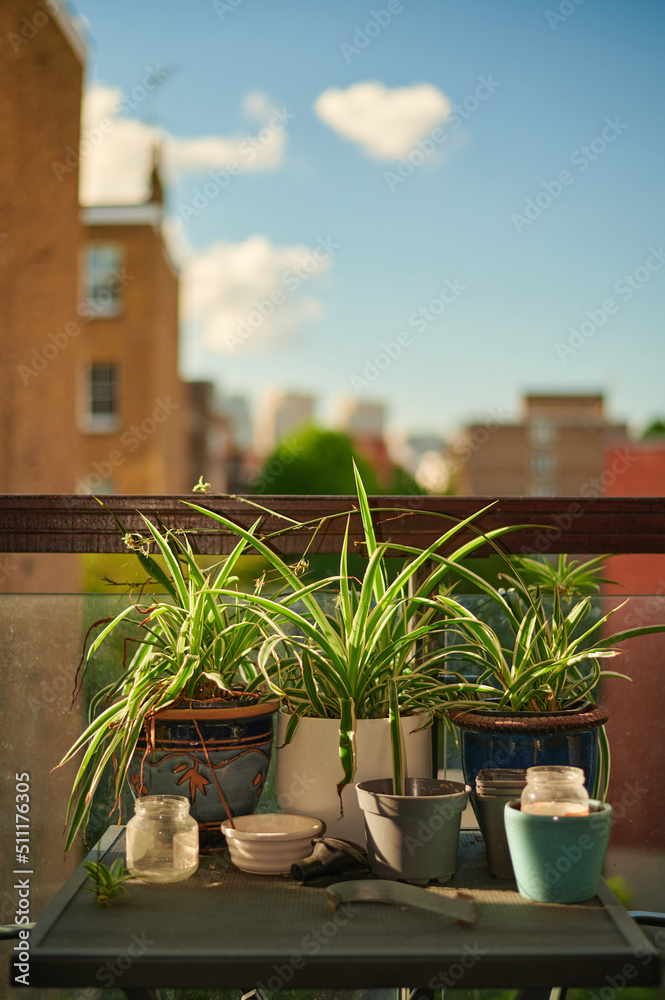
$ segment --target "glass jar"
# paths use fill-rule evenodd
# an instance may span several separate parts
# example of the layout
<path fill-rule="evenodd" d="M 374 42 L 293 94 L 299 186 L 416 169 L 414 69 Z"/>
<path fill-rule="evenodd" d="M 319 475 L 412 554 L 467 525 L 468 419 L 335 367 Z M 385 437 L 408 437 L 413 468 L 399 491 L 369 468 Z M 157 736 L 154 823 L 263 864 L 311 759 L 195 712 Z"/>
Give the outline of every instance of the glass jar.
<path fill-rule="evenodd" d="M 583 769 L 570 766 L 535 766 L 527 769 L 526 774 L 527 783 L 521 794 L 521 811 L 530 813 L 551 816 L 572 816 L 589 814 L 589 795 L 584 785 L 585 777 Z"/>
<path fill-rule="evenodd" d="M 150 882 L 170 882 L 186 879 L 198 869 L 199 839 L 198 824 L 189 813 L 189 802 L 185 796 L 160 794 L 135 799 L 135 814 L 129 821 L 126 828 L 126 850 L 127 866 L 133 875 Z"/>

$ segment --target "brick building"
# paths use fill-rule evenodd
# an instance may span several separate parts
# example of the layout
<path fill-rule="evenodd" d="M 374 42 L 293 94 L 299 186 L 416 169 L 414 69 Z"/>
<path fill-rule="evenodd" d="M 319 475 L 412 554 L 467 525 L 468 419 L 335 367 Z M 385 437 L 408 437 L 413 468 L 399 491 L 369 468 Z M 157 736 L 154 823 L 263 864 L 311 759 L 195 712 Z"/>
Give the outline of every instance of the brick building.
<path fill-rule="evenodd" d="M 82 465 L 82 438 L 76 426 L 77 346 L 83 329 L 78 312 L 78 264 L 82 238 L 78 204 L 78 156 L 84 47 L 61 3 L 37 3 L 33 0 L 8 0 L 0 4 L 0 343 L 0 493 L 71 493 Z M 62 851 L 54 846 L 54 828 L 63 826 L 70 775 L 50 772 L 62 748 L 81 731 L 81 718 L 69 709 L 73 670 L 80 654 L 81 601 L 62 595 L 38 598 L 6 591 L 69 591 L 78 589 L 79 569 L 77 556 L 0 556 L 0 676 L 2 680 L 0 719 L 3 735 L 3 772 L 0 782 L 3 844 L 13 837 L 14 774 L 21 771 L 30 775 L 30 858 L 36 862 L 30 884 L 30 918 L 35 920 L 77 862 L 75 855 L 63 861 Z M 16 920 L 15 855 L 6 849 L 0 856 L 0 923 Z M 0 955 L 0 981 L 9 985 L 10 947 Z M 65 163 L 66 169 L 57 176 L 52 163 Z"/>
<path fill-rule="evenodd" d="M 533 395 L 525 397 L 523 419 L 518 423 L 507 423 L 500 414 L 493 415 L 483 424 L 470 424 L 451 442 L 448 457 L 454 471 L 455 491 L 458 495 L 481 496 L 546 496 L 583 494 L 586 486 L 602 473 L 604 452 L 608 446 L 627 442 L 625 425 L 612 423 L 605 414 L 602 395 Z"/>
<path fill-rule="evenodd" d="M 189 425 L 186 394 L 178 376 L 178 277 L 168 257 L 161 233 L 163 195 L 156 164 L 152 172 L 150 200 L 144 205 L 78 207 L 80 142 L 80 116 L 85 47 L 64 5 L 57 0 L 40 4 L 12 0 L 0 8 L 0 86 L 3 97 L 0 118 L 0 182 L 6 195 L 0 204 L 0 339 L 3 361 L 0 367 L 0 493 L 181 493 L 191 489 L 187 437 Z M 45 555 L 38 558 L 13 556 L 0 562 L 0 591 L 70 592 L 78 590 L 80 574 L 77 558 Z"/>
<path fill-rule="evenodd" d="M 4 194 L 0 204 L 0 343 L 3 352 L 0 370 L 0 493 L 72 492 L 82 461 L 82 439 L 76 428 L 77 343 L 82 328 L 78 310 L 78 265 L 82 236 L 78 204 L 78 157 L 82 84 L 85 48 L 61 4 L 39 5 L 29 0 L 13 0 L 0 6 L 0 91 L 2 98 L 0 113 L 0 186 Z M 75 590 L 78 579 L 76 559 L 67 557 L 27 558 L 13 557 L 3 562 L 0 590 Z M 67 168 L 58 174 L 52 166 L 59 161 Z"/>
<path fill-rule="evenodd" d="M 187 382 L 189 415 L 188 439 L 189 443 L 189 489 L 201 479 L 209 484 L 213 493 L 242 492 L 237 486 L 239 470 L 244 458 L 235 439 L 233 421 L 216 397 L 214 383 L 202 381 Z"/>
<path fill-rule="evenodd" d="M 162 237 L 162 189 L 156 164 L 152 172 L 150 200 L 143 204 L 86 207 L 80 211 L 85 233 L 79 265 L 81 291 L 79 309 L 85 330 L 78 342 L 77 427 L 82 439 L 82 466 L 76 482 L 76 493 L 184 493 L 192 488 L 188 459 L 188 397 L 178 375 L 178 276 L 171 262 Z"/>

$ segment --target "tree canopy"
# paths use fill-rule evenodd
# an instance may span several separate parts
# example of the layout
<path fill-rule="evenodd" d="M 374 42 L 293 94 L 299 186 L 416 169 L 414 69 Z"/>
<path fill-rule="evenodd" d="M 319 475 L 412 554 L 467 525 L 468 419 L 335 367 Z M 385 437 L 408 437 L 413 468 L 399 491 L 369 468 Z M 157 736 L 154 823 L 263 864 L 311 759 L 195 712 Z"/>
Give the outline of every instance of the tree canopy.
<path fill-rule="evenodd" d="M 353 469 L 354 458 L 368 494 L 420 494 L 424 492 L 405 470 L 395 466 L 390 483 L 378 483 L 376 474 L 369 463 L 354 450 L 350 437 L 344 433 L 307 427 L 279 445 L 268 458 L 263 467 L 250 483 L 253 493 L 285 495 L 291 494 L 320 495 L 356 493 Z"/>
<path fill-rule="evenodd" d="M 662 419 L 656 419 L 649 424 L 644 430 L 641 437 L 644 440 L 661 437 L 665 437 L 665 421 Z"/>

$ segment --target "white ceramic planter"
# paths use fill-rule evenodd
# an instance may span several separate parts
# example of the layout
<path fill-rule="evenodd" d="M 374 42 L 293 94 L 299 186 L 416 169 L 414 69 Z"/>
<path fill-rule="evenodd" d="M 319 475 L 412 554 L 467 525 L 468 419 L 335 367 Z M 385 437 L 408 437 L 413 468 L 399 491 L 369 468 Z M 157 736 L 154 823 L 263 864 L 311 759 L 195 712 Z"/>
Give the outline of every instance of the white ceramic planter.
<path fill-rule="evenodd" d="M 289 873 L 291 866 L 309 856 L 312 849 L 312 840 L 321 833 L 322 823 L 314 817 L 299 815 L 269 814 L 256 814 L 234 818 L 235 829 L 227 820 L 220 825 L 226 840 L 232 862 L 243 871 L 261 874 L 276 874 Z"/>
<path fill-rule="evenodd" d="M 344 788 L 342 795 L 343 818 L 340 814 L 340 802 L 336 787 L 343 776 L 339 755 L 339 720 L 301 718 L 293 742 L 284 746 L 284 738 L 289 716 L 281 710 L 278 714 L 276 749 L 276 789 L 279 806 L 284 812 L 315 816 L 325 821 L 328 835 L 349 840 L 364 846 L 366 842 L 364 819 L 357 800 L 355 783 L 392 774 L 392 758 L 388 719 L 357 719 L 356 743 L 357 769 L 353 782 Z M 427 720 L 427 712 L 402 718 L 407 773 L 408 777 L 432 777 L 431 727 L 416 732 Z"/>

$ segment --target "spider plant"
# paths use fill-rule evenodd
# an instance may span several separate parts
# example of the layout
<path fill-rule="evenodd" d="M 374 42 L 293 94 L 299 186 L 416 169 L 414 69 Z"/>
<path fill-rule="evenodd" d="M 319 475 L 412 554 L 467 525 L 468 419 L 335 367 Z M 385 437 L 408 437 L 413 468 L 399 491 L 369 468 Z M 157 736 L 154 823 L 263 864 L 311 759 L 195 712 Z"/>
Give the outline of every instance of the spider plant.
<path fill-rule="evenodd" d="M 84 861 L 83 865 L 94 884 L 86 889 L 95 894 L 97 904 L 106 906 L 110 905 L 111 900 L 121 893 L 128 891 L 124 883 L 136 879 L 125 866 L 123 858 L 115 858 L 110 867 L 102 862 Z"/>
<path fill-rule="evenodd" d="M 163 600 L 141 597 L 113 618 L 95 624 L 105 626 L 84 651 L 77 675 L 73 701 L 80 693 L 87 670 L 104 642 L 131 624 L 134 630 L 124 640 L 125 653 L 120 676 L 96 693 L 90 703 L 88 725 L 57 766 L 61 766 L 81 752 L 82 757 L 69 801 L 65 825 L 69 826 L 66 847 L 68 851 L 78 830 L 87 826 L 95 791 L 107 766 L 113 766 L 115 803 L 117 807 L 138 739 L 159 710 L 184 700 L 263 698 L 261 673 L 255 663 L 256 653 L 264 639 L 259 616 L 241 602 L 233 574 L 238 561 L 254 534 L 252 528 L 223 562 L 207 573 L 199 567 L 188 541 L 177 532 L 159 530 L 144 517 L 148 533 L 145 538 L 128 534 L 118 521 L 126 541 L 153 582 L 161 584 L 167 593 Z M 148 553 L 153 542 L 163 559 L 165 569 Z M 130 643 L 137 647 L 130 657 Z"/>
<path fill-rule="evenodd" d="M 522 583 L 533 589 L 537 587 L 544 593 L 558 593 L 565 598 L 578 594 L 599 592 L 602 583 L 614 583 L 598 574 L 608 557 L 604 555 L 597 556 L 585 562 L 581 562 L 564 554 L 560 554 L 555 562 L 542 557 L 515 556 L 511 557 L 512 564 L 519 571 Z"/>
<path fill-rule="evenodd" d="M 590 699 L 602 678 L 613 677 L 630 680 L 625 674 L 602 668 L 603 662 L 621 655 L 620 643 L 638 636 L 665 631 L 665 625 L 646 626 L 607 634 L 606 623 L 627 601 L 603 614 L 594 605 L 591 596 L 573 598 L 583 590 L 598 590 L 603 580 L 597 573 L 604 557 L 598 557 L 581 564 L 562 555 L 555 565 L 523 557 L 512 557 L 512 572 L 498 574 L 509 590 L 496 588 L 463 567 L 456 567 L 461 574 L 476 583 L 500 610 L 510 638 L 507 642 L 491 625 L 445 594 L 439 594 L 431 603 L 441 608 L 446 620 L 445 658 L 448 671 L 456 660 L 474 664 L 478 678 L 461 686 L 457 707 L 525 712 L 562 712 Z M 603 726 L 600 733 L 599 753 L 605 793 L 609 780 L 609 743 Z"/>
<path fill-rule="evenodd" d="M 458 678 L 441 676 L 446 650 L 428 653 L 422 647 L 442 629 L 440 609 L 430 598 L 449 569 L 485 543 L 517 529 L 505 526 L 484 534 L 472 525 L 488 507 L 461 521 L 441 514 L 454 523 L 424 550 L 377 541 L 370 504 L 358 470 L 354 466 L 358 503 L 368 560 L 361 580 L 350 577 L 348 563 L 350 519 L 346 525 L 339 565 L 339 576 L 305 587 L 287 564 L 266 543 L 214 511 L 188 504 L 237 534 L 265 557 L 291 591 L 289 606 L 258 593 L 246 596 L 248 605 L 263 615 L 270 634 L 259 653 L 258 664 L 271 691 L 280 696 L 292 714 L 286 732 L 286 742 L 291 741 L 302 716 L 340 719 L 340 752 L 343 774 L 338 793 L 353 779 L 356 765 L 355 738 L 357 718 L 391 718 L 395 789 L 403 789 L 404 775 L 396 722 L 406 713 L 425 710 L 432 716 L 453 702 L 461 686 Z M 459 534 L 472 527 L 474 536 L 441 559 L 433 570 L 427 566 L 434 553 L 450 548 Z M 316 590 L 334 582 L 337 588 L 335 613 L 327 613 Z M 396 549 L 405 562 L 392 578 L 387 560 Z M 302 611 L 291 606 L 298 600 Z"/>
<path fill-rule="evenodd" d="M 500 609 L 511 633 L 511 640 L 506 644 L 492 626 L 456 601 L 441 593 L 435 600 L 445 614 L 447 638 L 446 657 L 448 661 L 463 659 L 476 664 L 479 674 L 470 698 L 471 705 L 487 696 L 498 710 L 558 712 L 590 697 L 602 677 L 612 676 L 627 679 L 623 674 L 601 669 L 601 661 L 619 656 L 622 651 L 616 644 L 638 636 L 665 631 L 665 625 L 647 626 L 604 635 L 604 625 L 626 602 L 601 615 L 594 606 L 590 595 L 574 601 L 564 596 L 590 586 L 596 590 L 602 580 L 593 572 L 604 557 L 598 557 L 581 566 L 562 557 L 556 568 L 520 557 L 512 557 L 513 572 L 499 574 L 500 579 L 509 585 L 509 590 L 496 588 L 474 574 L 472 578 Z M 464 567 L 456 567 L 466 577 L 472 576 Z M 528 582 L 529 574 L 539 582 Z"/>

